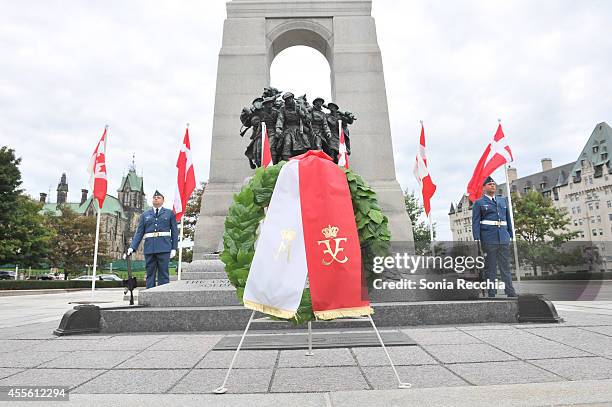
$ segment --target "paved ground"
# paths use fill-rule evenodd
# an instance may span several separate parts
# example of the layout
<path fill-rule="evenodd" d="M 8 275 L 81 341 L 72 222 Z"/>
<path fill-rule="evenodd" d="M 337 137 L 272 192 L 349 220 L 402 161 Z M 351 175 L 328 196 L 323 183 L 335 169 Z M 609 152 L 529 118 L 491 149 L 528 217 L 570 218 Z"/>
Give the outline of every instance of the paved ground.
<path fill-rule="evenodd" d="M 413 384 L 411 390 L 398 390 L 392 373 L 380 348 L 348 348 L 316 351 L 313 357 L 304 356 L 304 351 L 245 351 L 240 354 L 228 386 L 231 394 L 216 396 L 208 393 L 221 383 L 232 354 L 227 351 L 210 351 L 215 343 L 225 335 L 240 335 L 236 332 L 176 334 L 93 335 L 57 338 L 51 334 L 68 302 L 91 299 L 89 292 L 70 293 L 0 298 L 0 386 L 56 385 L 71 387 L 71 405 L 240 405 L 350 406 L 459 405 L 471 406 L 486 405 L 612 405 L 612 301 L 556 302 L 557 309 L 566 322 L 558 325 L 512 324 L 406 328 L 400 329 L 416 341 L 418 346 L 392 347 L 390 351 L 403 380 Z M 107 301 L 123 296 L 119 290 L 103 290 L 96 293 L 96 300 Z"/>

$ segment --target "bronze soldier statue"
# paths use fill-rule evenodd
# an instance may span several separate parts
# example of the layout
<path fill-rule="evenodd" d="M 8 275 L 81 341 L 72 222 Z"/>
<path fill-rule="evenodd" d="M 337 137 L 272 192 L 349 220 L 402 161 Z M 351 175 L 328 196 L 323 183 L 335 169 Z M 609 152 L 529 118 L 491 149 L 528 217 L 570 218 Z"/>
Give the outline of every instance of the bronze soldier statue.
<path fill-rule="evenodd" d="M 302 154 L 310 149 L 310 145 L 307 134 L 304 130 L 305 123 L 308 123 L 308 113 L 300 104 L 296 103 L 294 96 L 291 92 L 286 92 L 282 97 L 284 101 L 284 105 L 279 109 L 278 118 L 276 124 L 276 134 L 278 138 L 280 157 L 283 160 L 289 160 L 291 157 Z"/>
<path fill-rule="evenodd" d="M 323 98 L 318 97 L 313 100 L 313 107 L 311 111 L 311 122 L 310 149 L 324 150 L 324 146 L 328 145 L 331 138 L 330 128 L 329 128 L 326 114 L 322 109 L 324 102 Z"/>
<path fill-rule="evenodd" d="M 250 127 L 252 130 L 250 138 L 250 142 L 246 149 L 245 154 L 249 160 L 249 166 L 253 169 L 261 165 L 262 146 L 261 139 L 261 116 L 263 97 L 258 97 L 252 101 L 252 106 L 243 108 L 241 115 L 241 119 L 244 129 L 240 134 L 242 137 Z"/>
<path fill-rule="evenodd" d="M 260 113 L 260 118 L 266 125 L 270 147 L 273 164 L 279 163 L 278 138 L 276 131 L 276 125 L 279 111 L 274 106 L 276 100 L 275 96 L 263 98 L 263 107 Z"/>
<path fill-rule="evenodd" d="M 310 105 L 305 94 L 297 98 L 290 92 L 283 93 L 274 87 L 265 87 L 262 96 L 255 98 L 250 106 L 243 108 L 240 117 L 242 124 L 239 136 L 243 137 L 251 128 L 250 142 L 245 152 L 249 162 L 250 167 L 254 169 L 261 166 L 262 152 L 262 123 L 266 124 L 273 163 L 288 159 L 312 149 L 322 150 L 337 162 L 339 150 L 338 120 L 342 120 L 342 124 L 347 151 L 350 155 L 350 142 L 349 127 L 356 119 L 352 113 L 340 111 L 338 105 L 332 102 L 325 106 L 323 98 L 316 97 Z M 328 108 L 329 113 L 323 112 L 322 107 Z"/>

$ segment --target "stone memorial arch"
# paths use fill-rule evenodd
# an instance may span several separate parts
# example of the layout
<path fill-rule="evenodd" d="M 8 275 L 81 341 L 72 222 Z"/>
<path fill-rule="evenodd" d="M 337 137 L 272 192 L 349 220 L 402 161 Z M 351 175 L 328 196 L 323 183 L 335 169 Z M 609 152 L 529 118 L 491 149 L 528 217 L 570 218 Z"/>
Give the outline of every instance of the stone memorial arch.
<path fill-rule="evenodd" d="M 288 47 L 302 45 L 312 47 L 325 56 L 330 66 L 332 99 L 344 110 L 351 110 L 358 119 L 351 127 L 351 168 L 363 177 L 375 190 L 384 212 L 389 218 L 393 241 L 411 242 L 413 238 L 410 220 L 404 208 L 403 195 L 395 173 L 384 75 L 381 54 L 377 41 L 375 22 L 371 14 L 371 0 L 234 0 L 227 3 L 227 17 L 224 23 L 223 39 L 218 61 L 209 180 L 203 198 L 200 216 L 196 226 L 193 260 L 203 260 L 205 254 L 221 250 L 225 217 L 234 193 L 239 191 L 245 179 L 253 173 L 244 154 L 247 140 L 239 137 L 240 111 L 243 106 L 249 105 L 254 97 L 261 94 L 263 88 L 270 85 L 270 66 L 276 55 Z M 311 99 L 318 95 L 308 95 Z"/>

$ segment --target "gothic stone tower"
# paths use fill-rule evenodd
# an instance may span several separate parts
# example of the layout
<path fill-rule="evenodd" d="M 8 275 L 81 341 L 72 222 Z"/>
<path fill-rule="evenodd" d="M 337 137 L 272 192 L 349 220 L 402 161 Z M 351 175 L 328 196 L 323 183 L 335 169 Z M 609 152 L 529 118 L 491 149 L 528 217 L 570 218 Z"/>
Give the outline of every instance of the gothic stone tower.
<path fill-rule="evenodd" d="M 68 186 L 66 177 L 66 173 L 62 173 L 61 177 L 60 182 L 57 187 L 57 197 L 56 201 L 57 205 L 63 204 L 67 204 Z"/>

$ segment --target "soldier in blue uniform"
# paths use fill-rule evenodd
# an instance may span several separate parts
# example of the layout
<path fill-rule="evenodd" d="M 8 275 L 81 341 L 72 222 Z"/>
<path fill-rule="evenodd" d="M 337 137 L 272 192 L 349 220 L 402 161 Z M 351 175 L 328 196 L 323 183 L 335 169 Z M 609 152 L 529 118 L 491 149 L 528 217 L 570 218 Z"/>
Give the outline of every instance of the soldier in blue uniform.
<path fill-rule="evenodd" d="M 132 254 L 138 247 L 144 237 L 144 252 L 146 264 L 146 288 L 150 288 L 155 287 L 156 273 L 158 286 L 169 282 L 169 272 L 168 270 L 169 260 L 175 256 L 178 244 L 178 232 L 176 219 L 174 213 L 170 210 L 163 207 L 164 198 L 162 194 L 156 190 L 153 196 L 153 208 L 146 211 L 140 216 L 139 223 L 131 244 L 127 252 L 128 256 Z"/>
<path fill-rule="evenodd" d="M 512 284 L 509 261 L 509 244 L 513 235 L 508 204 L 506 198 L 499 196 L 495 197 L 496 183 L 491 177 L 487 177 L 483 183 L 484 195 L 474 203 L 472 210 L 472 229 L 474 241 L 479 241 L 485 254 L 485 265 L 486 279 L 489 285 L 495 283 L 497 274 L 497 268 L 499 267 L 502 280 L 505 286 L 505 292 L 508 297 L 513 297 L 517 296 Z M 497 290 L 488 287 L 488 297 L 495 297 Z"/>

